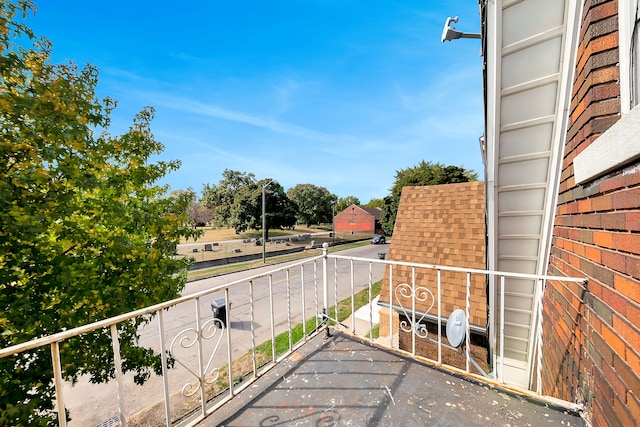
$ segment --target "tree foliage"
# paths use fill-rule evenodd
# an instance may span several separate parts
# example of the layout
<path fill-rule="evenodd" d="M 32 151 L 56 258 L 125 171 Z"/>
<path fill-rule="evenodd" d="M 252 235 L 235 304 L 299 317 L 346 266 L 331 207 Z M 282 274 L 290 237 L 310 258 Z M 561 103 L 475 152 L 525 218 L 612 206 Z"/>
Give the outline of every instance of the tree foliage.
<path fill-rule="evenodd" d="M 202 195 L 200 201 L 204 206 L 211 210 L 212 216 L 212 221 L 216 227 L 233 227 L 233 215 L 232 210 L 238 196 L 248 188 L 255 187 L 256 183 L 254 174 L 225 169 L 222 178 L 217 185 L 213 185 L 205 184 L 202 191 Z"/>
<path fill-rule="evenodd" d="M 478 181 L 477 173 L 457 166 L 446 166 L 440 163 L 436 163 L 426 162 L 423 160 L 416 166 L 401 170 L 396 172 L 395 180 L 388 196 L 384 198 L 384 203 L 381 214 L 381 224 L 385 233 L 389 235 L 393 233 L 398 207 L 402 190 L 406 186 L 419 186 Z"/>
<path fill-rule="evenodd" d="M 312 184 L 299 184 L 287 190 L 287 197 L 297 206 L 296 218 L 299 223 L 308 225 L 312 224 L 329 223 L 332 221 L 332 205 L 337 201 L 337 197 L 329 192 L 326 188 L 317 186 Z"/>
<path fill-rule="evenodd" d="M 176 161 L 150 163 L 150 159 L 163 150 L 162 144 L 155 140 L 149 128 L 154 111 L 148 107 L 136 115 L 128 132 L 118 137 L 108 134 L 109 116 L 116 103 L 109 99 L 98 101 L 95 92 L 99 73 L 91 65 L 79 70 L 74 64 L 53 64 L 50 60 L 50 44 L 44 39 L 37 40 L 23 21 L 35 8 L 29 1 L 0 1 L 0 228 L 0 346 L 5 347 L 124 313 L 179 296 L 185 282 L 186 261 L 171 258 L 181 237 L 191 237 L 195 233 L 187 224 L 185 212 L 189 197 L 165 197 L 166 189 L 155 184 L 158 180 L 180 166 Z M 52 366 L 48 347 L 19 356 L 0 359 L 0 425 L 57 425 L 57 415 L 53 410 Z M 108 331 L 99 331 L 91 336 L 64 341 L 61 352 L 64 379 L 74 381 L 85 373 L 95 382 L 105 382 L 114 376 L 113 358 Z M 133 372 L 136 382 L 143 383 L 159 366 L 159 358 L 152 350 L 138 346 L 138 327 L 149 319 L 140 319 L 119 325 L 123 370 Z"/>
<path fill-rule="evenodd" d="M 235 229 L 236 233 L 240 233 L 249 229 L 258 230 L 262 229 L 262 187 L 265 186 L 265 204 L 267 233 L 269 228 L 278 228 L 293 227 L 296 222 L 295 216 L 297 207 L 287 196 L 280 184 L 274 180 L 268 179 L 256 181 L 254 174 L 226 169 L 223 173 L 223 177 L 217 185 L 204 184 L 200 202 L 212 211 L 214 225 L 218 227 L 230 227 Z"/>
<path fill-rule="evenodd" d="M 377 198 L 373 198 L 366 204 L 361 207 L 368 208 L 380 208 L 382 209 L 384 205 L 384 199 Z"/>
<path fill-rule="evenodd" d="M 273 180 L 265 179 L 255 183 L 241 187 L 237 193 L 231 211 L 231 224 L 238 233 L 251 229 L 258 230 L 262 229 L 262 190 L 264 186 L 265 198 L 265 215 L 266 235 L 268 238 L 268 230 L 275 228 L 286 228 L 293 227 L 296 221 L 295 217 L 296 209 L 295 205 L 289 200 L 281 185 Z"/>
<path fill-rule="evenodd" d="M 337 214 L 341 212 L 351 205 L 353 204 L 358 205 L 360 205 L 360 201 L 357 197 L 353 196 L 348 196 L 343 198 L 339 198 L 336 204 L 335 209 L 335 213 Z"/>

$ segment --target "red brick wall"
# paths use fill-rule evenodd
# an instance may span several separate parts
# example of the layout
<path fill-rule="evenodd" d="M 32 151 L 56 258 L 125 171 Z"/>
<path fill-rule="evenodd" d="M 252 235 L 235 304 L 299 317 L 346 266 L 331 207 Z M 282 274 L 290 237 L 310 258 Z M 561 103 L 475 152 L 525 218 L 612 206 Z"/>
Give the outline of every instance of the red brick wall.
<path fill-rule="evenodd" d="M 594 426 L 623 426 L 638 425 L 640 413 L 640 168 L 637 161 L 596 180 L 580 185 L 575 185 L 573 159 L 620 119 L 617 0 L 587 0 L 584 5 L 583 18 L 571 107 L 570 127 L 567 135 L 550 263 L 550 274 L 588 277 L 588 286 L 563 283 L 547 283 L 544 304 L 544 350 L 543 392 L 570 401 L 584 402 L 588 417 Z"/>
<path fill-rule="evenodd" d="M 375 217 L 362 209 L 355 205 L 351 205 L 346 209 L 338 214 L 334 218 L 334 231 L 338 234 L 356 233 L 360 234 L 362 233 L 375 234 Z"/>

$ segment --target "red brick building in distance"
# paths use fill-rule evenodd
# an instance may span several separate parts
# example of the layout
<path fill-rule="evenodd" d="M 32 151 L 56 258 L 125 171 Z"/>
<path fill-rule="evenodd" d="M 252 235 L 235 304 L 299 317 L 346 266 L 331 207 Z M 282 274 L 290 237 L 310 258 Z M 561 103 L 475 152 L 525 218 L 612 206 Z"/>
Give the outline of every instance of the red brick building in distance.
<path fill-rule="evenodd" d="M 356 205 L 352 204 L 334 217 L 334 232 L 338 235 L 350 234 L 371 235 L 378 233 L 382 234 L 381 228 L 379 223 L 381 211 L 379 208 L 363 208 Z"/>

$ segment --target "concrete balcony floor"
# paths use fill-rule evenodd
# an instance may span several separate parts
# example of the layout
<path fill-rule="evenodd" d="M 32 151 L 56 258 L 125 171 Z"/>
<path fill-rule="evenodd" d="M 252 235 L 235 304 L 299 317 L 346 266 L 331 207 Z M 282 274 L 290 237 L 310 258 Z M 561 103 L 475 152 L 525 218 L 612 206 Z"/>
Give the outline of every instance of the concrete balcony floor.
<path fill-rule="evenodd" d="M 399 354 L 372 346 L 349 335 L 333 332 L 329 339 L 321 333 L 198 425 L 205 426 L 410 426 L 424 425 L 447 426 L 538 426 L 544 425 L 585 426 L 584 422 L 579 416 L 508 391 L 482 384 L 437 369 Z"/>

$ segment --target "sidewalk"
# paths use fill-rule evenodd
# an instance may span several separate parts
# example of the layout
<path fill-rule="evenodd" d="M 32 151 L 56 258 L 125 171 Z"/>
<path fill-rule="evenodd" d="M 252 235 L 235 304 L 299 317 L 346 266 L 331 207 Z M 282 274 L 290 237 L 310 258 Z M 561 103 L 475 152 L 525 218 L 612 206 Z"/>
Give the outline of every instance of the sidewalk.
<path fill-rule="evenodd" d="M 359 309 L 351 316 L 341 322 L 346 327 L 348 331 L 357 335 L 365 337 L 369 335 L 369 331 L 380 323 L 380 319 L 379 312 L 381 308 L 378 304 L 379 296 L 376 296 L 372 301 L 372 303 L 364 306 Z M 355 330 L 352 330 L 354 323 L 355 325 Z"/>

